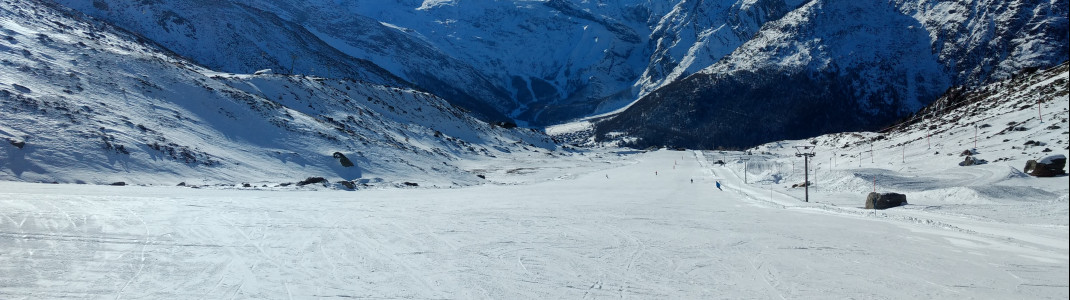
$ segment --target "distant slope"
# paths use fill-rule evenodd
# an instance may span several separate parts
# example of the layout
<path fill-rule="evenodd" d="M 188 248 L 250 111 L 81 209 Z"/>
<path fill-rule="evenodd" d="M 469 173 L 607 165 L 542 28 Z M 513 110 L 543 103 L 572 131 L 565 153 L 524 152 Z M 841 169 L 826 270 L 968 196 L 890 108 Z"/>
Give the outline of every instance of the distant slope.
<path fill-rule="evenodd" d="M 284 6 L 282 1 L 239 1 L 195 0 L 189 1 L 55 0 L 60 3 L 146 37 L 174 52 L 214 70 L 235 73 L 250 73 L 263 69 L 273 69 L 276 73 L 352 79 L 393 86 L 417 87 L 439 95 L 478 114 L 486 120 L 501 120 L 506 118 L 500 111 L 507 110 L 508 100 L 500 88 L 486 83 L 485 79 L 465 65 L 440 54 L 424 42 L 368 18 L 350 14 L 341 14 L 336 10 L 313 10 L 310 5 Z M 390 59 L 402 60 L 408 68 L 398 68 Z M 308 16 L 320 16 L 311 21 Z"/>
<path fill-rule="evenodd" d="M 0 104 L 0 179 L 41 182 L 131 183 L 136 184 L 274 183 L 291 182 L 315 175 L 332 180 L 358 180 L 370 184 L 392 184 L 408 181 L 433 185 L 468 185 L 482 180 L 456 166 L 457 161 L 517 151 L 546 151 L 555 147 L 545 136 L 526 130 L 496 128 L 476 119 L 438 97 L 413 90 L 348 80 L 330 80 L 313 77 L 272 75 L 235 75 L 210 71 L 104 23 L 97 22 L 46 1 L 4 1 L 0 8 Z M 345 168 L 332 156 L 336 151 L 344 154 L 357 166 Z"/>
<path fill-rule="evenodd" d="M 916 111 L 953 86 L 977 86 L 1031 67 L 1049 67 L 1068 59 L 1068 0 L 1040 1 L 1014 0 L 900 0 L 865 2 L 816 0 L 594 1 L 530 0 L 489 1 L 331 0 L 195 0 L 191 1 L 55 0 L 154 40 L 181 55 L 220 71 L 244 73 L 267 67 L 323 77 L 350 77 L 393 86 L 388 72 L 419 90 L 431 92 L 489 121 L 516 120 L 520 125 L 538 127 L 624 111 L 619 118 L 599 124 L 601 141 L 630 140 L 635 146 L 744 147 L 768 141 L 840 131 L 871 130 Z"/>
<path fill-rule="evenodd" d="M 803 0 L 761 0 L 757 1 L 681 1 L 668 14 L 661 18 L 651 33 L 651 41 L 654 47 L 648 65 L 635 84 L 639 97 L 645 96 L 656 89 L 693 74 L 712 65 L 754 37 L 757 32 L 768 22 L 778 20 L 788 13 L 802 6 Z"/>
<path fill-rule="evenodd" d="M 816 156 L 809 160 L 810 197 L 812 202 L 823 202 L 821 209 L 843 213 L 862 205 L 866 194 L 872 191 L 905 193 L 910 205 L 901 211 L 914 219 L 945 220 L 956 228 L 1013 239 L 1021 238 L 1018 232 L 990 229 L 1005 224 L 1017 224 L 1023 232 L 1038 230 L 1037 224 L 1051 224 L 1045 228 L 1064 230 L 1047 238 L 1063 239 L 1062 247 L 1066 248 L 1067 203 L 1070 192 L 1066 176 L 1043 178 L 1026 175 L 1023 170 L 1028 160 L 1038 160 L 1055 155 L 1070 156 L 1070 63 L 1065 62 L 1051 69 L 1020 72 L 1011 78 L 977 87 L 953 89 L 918 113 L 880 132 L 845 132 L 763 144 L 746 150 L 749 160 L 747 170 L 752 182 L 793 196 L 791 207 L 803 198 L 803 190 L 788 187 L 804 182 L 803 159 L 797 156 L 794 146 L 807 145 L 815 147 Z M 729 166 L 735 173 L 742 172 L 743 161 L 728 156 Z M 960 165 L 968 156 L 977 163 L 973 165 Z"/>
<path fill-rule="evenodd" d="M 219 71 L 246 73 L 267 67 L 288 72 L 293 64 L 294 73 L 321 76 L 362 78 L 363 74 L 351 75 L 353 70 L 375 69 L 369 62 L 409 82 L 491 120 L 514 119 L 540 126 L 618 108 L 634 99 L 632 85 L 648 62 L 647 39 L 651 27 L 676 1 L 625 0 L 613 3 L 564 1 L 443 1 L 429 2 L 397 0 L 332 1 L 328 0 L 195 0 L 191 1 L 55 0 L 63 4 L 145 36 L 186 57 Z"/>
<path fill-rule="evenodd" d="M 978 87 L 953 89 L 915 114 L 879 132 L 862 134 L 840 133 L 811 138 L 814 143 L 828 151 L 852 154 L 870 152 L 872 144 L 878 143 L 878 151 L 886 149 L 899 150 L 903 147 L 914 149 L 929 149 L 921 152 L 928 156 L 949 156 L 947 165 L 953 165 L 962 160 L 961 152 L 972 149 L 978 158 L 994 162 L 1008 162 L 1017 169 L 1024 167 L 1025 161 L 1055 154 L 1070 155 L 1070 87 L 1070 62 L 1065 62 L 1053 68 L 1042 70 L 1027 70 L 1007 79 Z M 764 147 L 757 147 L 753 149 L 761 151 Z"/>
<path fill-rule="evenodd" d="M 1004 78 L 1022 68 L 1052 66 L 1067 59 L 1067 18 L 1065 1 L 1039 3 L 1016 1 L 988 1 L 983 3 L 910 1 L 867 3 L 843 1 L 810 1 L 779 18 L 765 23 L 755 35 L 714 64 L 691 76 L 668 83 L 644 96 L 625 111 L 597 124 L 596 137 L 604 142 L 625 139 L 637 147 L 665 145 L 699 148 L 744 147 L 780 139 L 794 139 L 834 132 L 878 129 L 923 107 L 954 85 L 977 86 L 989 80 Z"/>
<path fill-rule="evenodd" d="M 1070 62 L 1064 62 L 1056 67 L 1042 70 L 1026 69 L 1008 79 L 977 87 L 962 87 L 954 89 L 911 116 L 880 132 L 888 135 L 933 136 L 943 144 L 955 139 L 961 147 L 974 148 L 971 142 L 976 141 L 979 152 L 985 156 L 994 155 L 1007 155 L 997 160 L 1027 160 L 1054 153 L 1070 151 L 1070 86 Z M 916 138 L 902 143 L 921 143 L 920 139 Z M 1030 140 L 1042 142 L 1027 144 Z"/>
<path fill-rule="evenodd" d="M 638 138 L 636 146 L 669 145 L 695 148 L 744 147 L 776 139 L 795 139 L 822 133 L 854 130 L 860 128 L 873 129 L 921 107 L 924 101 L 935 98 L 950 85 L 934 56 L 929 55 L 927 33 L 916 26 L 916 21 L 899 13 L 890 5 L 841 1 L 827 2 L 815 1 L 795 10 L 778 20 L 765 25 L 762 31 L 723 60 L 703 72 L 672 83 L 643 98 L 626 111 L 599 124 L 597 134 L 606 139 L 614 131 Z M 863 19 L 847 16 L 868 16 Z"/>
<path fill-rule="evenodd" d="M 516 105 L 503 85 L 503 81 L 491 78 L 481 69 L 447 53 L 409 29 L 386 23 L 361 15 L 348 9 L 349 2 L 290 0 L 244 0 L 239 2 L 249 4 L 306 29 L 313 35 L 308 38 L 316 38 L 336 49 L 341 54 L 364 60 L 372 61 L 423 90 L 433 93 L 467 109 L 488 121 L 504 121 L 511 119 L 505 114 L 516 109 Z M 240 32 L 243 28 L 215 29 Z M 376 1 L 375 6 L 386 6 L 390 3 Z M 285 45 L 285 47 L 301 47 L 301 45 Z"/>
<path fill-rule="evenodd" d="M 270 3 L 302 3 L 294 7 L 317 7 L 313 9 L 279 10 L 274 11 L 335 11 L 308 15 L 303 23 L 322 28 L 333 28 L 331 34 L 355 46 L 369 48 L 362 43 L 389 46 L 393 41 L 353 38 L 363 34 L 356 32 L 346 32 L 346 23 L 337 22 L 336 15 L 361 15 L 398 27 L 407 34 L 425 41 L 446 57 L 466 64 L 506 93 L 512 108 L 504 113 L 521 121 L 541 126 L 615 109 L 634 99 L 633 84 L 649 59 L 648 39 L 651 26 L 678 1 L 623 0 L 611 1 L 518 0 L 500 1 L 422 1 L 388 0 L 326 1 L 318 0 L 257 0 Z M 449 76 L 447 81 L 473 92 L 482 87 L 467 84 L 469 76 L 456 70 L 433 68 L 432 77 L 458 73 L 465 76 Z M 373 61 L 405 61 L 414 59 L 405 56 L 424 56 L 418 50 Z M 428 69 L 422 65 L 408 63 L 403 67 L 412 70 Z"/>
<path fill-rule="evenodd" d="M 236 73 L 251 73 L 263 69 L 272 69 L 278 73 L 290 73 L 339 78 L 351 78 L 381 84 L 400 86 L 408 83 L 371 62 L 347 56 L 317 38 L 298 24 L 292 23 L 240 1 L 191 0 L 183 1 L 76 1 L 56 0 L 61 4 L 77 9 L 148 38 L 172 51 L 214 70 Z"/>

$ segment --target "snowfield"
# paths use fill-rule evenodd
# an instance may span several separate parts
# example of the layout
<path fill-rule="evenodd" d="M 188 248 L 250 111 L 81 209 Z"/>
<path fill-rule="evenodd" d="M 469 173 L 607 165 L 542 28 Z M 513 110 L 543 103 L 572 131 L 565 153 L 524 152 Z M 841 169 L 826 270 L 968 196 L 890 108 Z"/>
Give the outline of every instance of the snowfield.
<path fill-rule="evenodd" d="M 516 159 L 486 173 L 491 184 L 455 189 L 388 189 L 348 192 L 333 190 L 231 190 L 164 187 L 65 185 L 0 182 L 0 294 L 5 298 L 313 298 L 428 299 L 463 298 L 530 299 L 631 298 L 650 299 L 769 298 L 986 298 L 991 299 L 1068 298 L 1067 197 L 1061 197 L 1062 216 L 1026 224 L 935 212 L 916 204 L 882 211 L 863 210 L 864 192 L 854 194 L 855 206 L 800 202 L 798 191 L 777 191 L 758 183 L 743 184 L 739 168 L 712 164 L 720 152 L 662 151 L 644 153 L 600 151 L 585 153 L 588 163 L 532 157 Z M 1000 212 L 1027 219 L 1019 209 Z M 714 179 L 724 185 L 723 192 L 714 187 Z"/>
<path fill-rule="evenodd" d="M 1037 179 L 1021 172 L 1024 163 L 1053 155 L 1070 156 L 1070 65 L 1018 73 L 1006 80 L 966 89 L 955 88 L 905 122 L 881 133 L 849 132 L 765 144 L 743 151 L 640 151 L 614 147 L 641 138 L 624 131 L 596 132 L 597 118 L 537 130 L 477 119 L 453 102 L 415 88 L 392 87 L 395 79 L 361 63 L 362 80 L 265 73 L 250 75 L 206 68 L 135 34 L 48 1 L 0 0 L 0 261 L 0 299 L 111 298 L 188 299 L 192 298 L 527 299 L 637 298 L 642 299 L 780 298 L 1001 299 L 1070 299 L 1070 188 L 1066 175 Z M 500 97 L 528 100 L 503 105 L 529 105 L 527 120 L 550 120 L 581 112 L 587 95 L 616 95 L 639 52 L 595 51 L 632 48 L 632 32 L 657 12 L 600 15 L 583 8 L 603 2 L 529 1 L 521 9 L 542 12 L 562 42 L 581 35 L 583 43 L 544 43 L 525 37 L 500 41 L 504 51 L 475 52 L 466 60 L 494 62 L 502 54 L 530 53 L 571 44 L 574 51 L 544 53 L 577 62 L 548 77 L 532 61 L 562 61 L 538 56 L 499 66 L 488 78 L 508 79 L 518 92 Z M 417 47 L 400 54 L 413 58 L 386 68 L 452 69 L 419 62 L 467 51 L 479 37 L 453 37 L 445 54 Z M 396 24 L 406 28 L 427 16 L 443 19 L 413 32 L 450 28 L 456 2 L 428 0 Z M 453 78 L 476 94 L 505 92 L 504 85 L 481 89 L 482 70 L 457 68 L 436 78 Z M 669 52 L 711 43 L 683 37 L 659 41 L 664 66 L 698 54 Z M 885 210 L 862 209 L 867 192 L 904 192 L 910 204 Z M 816 145 L 817 151 L 806 173 L 792 146 Z M 249 66 L 278 68 L 286 63 L 263 51 Z M 658 27 L 670 35 L 692 25 L 690 16 Z M 496 14 L 522 30 L 541 21 Z M 571 89 L 564 77 L 598 73 Z M 120 6 L 124 1 L 93 1 L 94 10 Z M 578 31 L 574 18 L 604 26 Z M 918 8 L 913 19 L 938 20 L 926 17 L 936 9 Z M 811 181 L 808 203 L 796 183 Z M 465 25 L 456 32 L 484 32 L 483 25 Z M 959 167 L 966 154 L 985 163 Z M 601 110 L 624 102 L 603 97 Z M 291 184 L 319 176 L 328 183 Z M 229 12 L 246 17 L 245 3 Z M 195 24 L 176 15 L 172 25 Z M 593 138 L 596 133 L 612 139 L 600 145 Z M 486 1 L 476 7 L 514 6 Z M 418 44 L 396 43 L 381 52 Z M 661 12 L 671 7 L 647 1 Z M 375 31 L 346 30 L 346 34 L 367 34 Z M 139 11 L 168 16 L 174 11 Z M 769 36 L 770 45 L 788 40 Z M 270 1 L 297 5 L 306 1 Z"/>

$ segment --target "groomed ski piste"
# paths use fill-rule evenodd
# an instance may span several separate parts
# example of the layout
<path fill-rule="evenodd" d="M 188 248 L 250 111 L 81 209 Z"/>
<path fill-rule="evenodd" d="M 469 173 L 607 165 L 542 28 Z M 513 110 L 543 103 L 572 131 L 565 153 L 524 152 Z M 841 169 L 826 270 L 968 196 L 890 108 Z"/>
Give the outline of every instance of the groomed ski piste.
<path fill-rule="evenodd" d="M 879 211 L 861 209 L 865 193 L 811 191 L 811 203 L 801 202 L 801 190 L 743 180 L 742 167 L 712 164 L 721 152 L 663 150 L 643 153 L 604 149 L 573 158 L 590 162 L 582 165 L 568 159 L 521 158 L 482 165 L 491 184 L 453 189 L 308 190 L 270 191 L 128 186 L 63 185 L 0 182 L 0 294 L 7 298 L 295 298 L 422 299 L 483 298 L 507 299 L 658 298 L 1067 298 L 1068 267 L 1066 178 L 1019 178 L 1057 195 L 1050 198 L 1027 196 L 1017 203 L 984 206 L 982 214 L 966 208 L 978 198 L 956 205 L 911 198 L 908 206 Z M 997 172 L 981 172 L 977 180 L 994 180 L 1004 176 Z"/>

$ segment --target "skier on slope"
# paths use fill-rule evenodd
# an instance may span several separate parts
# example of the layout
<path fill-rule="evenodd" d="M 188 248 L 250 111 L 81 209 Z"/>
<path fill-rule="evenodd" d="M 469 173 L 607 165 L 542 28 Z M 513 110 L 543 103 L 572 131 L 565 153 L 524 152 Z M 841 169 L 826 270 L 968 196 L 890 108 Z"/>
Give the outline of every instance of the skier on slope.
<path fill-rule="evenodd" d="M 717 187 L 719 191 L 720 190 L 724 191 L 723 190 L 721 187 L 721 183 L 720 185 L 719 181 L 715 181 L 716 187 Z"/>

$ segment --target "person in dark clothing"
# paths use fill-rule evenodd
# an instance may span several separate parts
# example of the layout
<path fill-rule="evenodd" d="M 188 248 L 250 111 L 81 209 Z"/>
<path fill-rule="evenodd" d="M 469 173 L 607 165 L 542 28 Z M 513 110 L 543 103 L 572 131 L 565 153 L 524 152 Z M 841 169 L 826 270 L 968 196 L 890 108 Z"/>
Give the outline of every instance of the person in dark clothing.
<path fill-rule="evenodd" d="M 715 181 L 716 187 L 717 187 L 719 191 L 720 190 L 724 191 L 723 190 L 721 187 L 721 183 L 720 185 L 719 181 Z"/>

